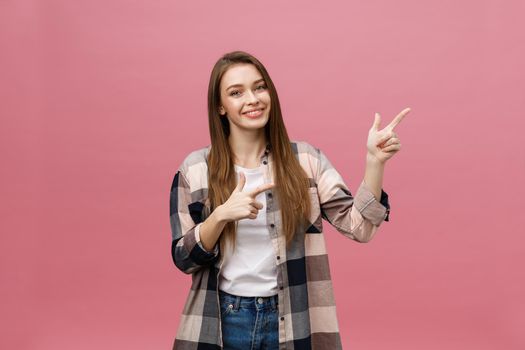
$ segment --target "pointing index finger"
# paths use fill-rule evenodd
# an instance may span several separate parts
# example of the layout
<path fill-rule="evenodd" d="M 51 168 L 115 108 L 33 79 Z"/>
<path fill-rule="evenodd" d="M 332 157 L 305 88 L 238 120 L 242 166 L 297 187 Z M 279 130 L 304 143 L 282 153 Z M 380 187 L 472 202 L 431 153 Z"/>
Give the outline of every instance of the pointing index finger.
<path fill-rule="evenodd" d="M 398 114 L 392 121 L 392 122 L 387 126 L 392 129 L 396 127 L 401 121 L 411 110 L 410 108 L 406 108 Z"/>
<path fill-rule="evenodd" d="M 254 198 L 259 194 L 276 186 L 275 185 L 274 183 L 268 183 L 270 184 L 266 184 L 259 186 L 254 190 L 250 192 L 250 195 Z"/>

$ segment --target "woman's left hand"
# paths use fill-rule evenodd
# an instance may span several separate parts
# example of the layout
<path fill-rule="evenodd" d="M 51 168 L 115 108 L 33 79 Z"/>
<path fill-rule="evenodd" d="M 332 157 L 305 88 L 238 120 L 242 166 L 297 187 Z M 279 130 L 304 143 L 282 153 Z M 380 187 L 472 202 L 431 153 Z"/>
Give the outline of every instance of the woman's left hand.
<path fill-rule="evenodd" d="M 400 140 L 394 130 L 394 129 L 410 111 L 410 108 L 406 108 L 398 114 L 383 130 L 379 130 L 381 120 L 380 115 L 376 112 L 374 123 L 369 131 L 367 143 L 367 148 L 368 152 L 367 157 L 371 157 L 378 160 L 382 164 L 383 164 L 401 149 L 401 145 Z"/>

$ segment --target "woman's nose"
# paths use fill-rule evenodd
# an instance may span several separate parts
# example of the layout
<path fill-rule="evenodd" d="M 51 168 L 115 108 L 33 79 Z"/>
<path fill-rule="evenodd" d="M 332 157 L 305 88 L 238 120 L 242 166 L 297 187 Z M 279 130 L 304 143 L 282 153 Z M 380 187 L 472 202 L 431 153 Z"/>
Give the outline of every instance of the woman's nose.
<path fill-rule="evenodd" d="M 250 103 L 257 103 L 258 101 L 258 97 L 250 90 L 247 95 L 247 102 Z"/>

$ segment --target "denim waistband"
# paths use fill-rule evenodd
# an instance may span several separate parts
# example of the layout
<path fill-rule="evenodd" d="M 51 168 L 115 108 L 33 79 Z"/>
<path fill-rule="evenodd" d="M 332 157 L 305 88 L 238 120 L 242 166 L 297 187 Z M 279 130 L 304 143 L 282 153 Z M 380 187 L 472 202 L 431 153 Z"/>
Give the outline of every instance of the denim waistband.
<path fill-rule="evenodd" d="M 238 310 L 240 306 L 247 308 L 271 308 L 276 309 L 278 304 L 278 294 L 271 296 L 250 296 L 250 297 L 234 295 L 221 290 L 219 290 L 219 294 L 221 301 L 230 303 L 234 309 Z"/>

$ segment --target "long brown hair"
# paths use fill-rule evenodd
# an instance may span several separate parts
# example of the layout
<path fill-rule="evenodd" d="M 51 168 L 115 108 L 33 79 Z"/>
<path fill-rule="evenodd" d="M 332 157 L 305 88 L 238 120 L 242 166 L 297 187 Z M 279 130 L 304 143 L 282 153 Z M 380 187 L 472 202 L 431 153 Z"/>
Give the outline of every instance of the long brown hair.
<path fill-rule="evenodd" d="M 220 115 L 219 108 L 221 103 L 220 88 L 221 79 L 230 66 L 240 63 L 252 64 L 256 67 L 264 79 L 270 95 L 271 101 L 269 119 L 265 127 L 265 133 L 273 158 L 273 169 L 275 187 L 273 191 L 279 202 L 284 233 L 287 246 L 297 230 L 303 226 L 310 215 L 309 182 L 307 175 L 301 166 L 293 151 L 283 120 L 278 96 L 274 85 L 267 71 L 260 61 L 253 56 L 243 51 L 233 51 L 222 56 L 216 63 L 211 73 L 208 91 L 208 110 L 211 147 L 208 157 L 208 195 L 212 211 L 227 200 L 236 186 L 236 180 L 234 164 L 228 139 L 230 131 L 228 117 Z M 236 225 L 237 221 L 226 224 L 220 238 L 220 250 L 224 253 L 224 245 L 231 242 L 235 248 Z"/>

